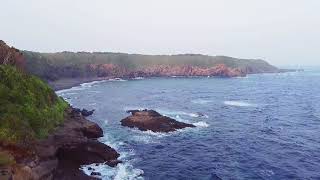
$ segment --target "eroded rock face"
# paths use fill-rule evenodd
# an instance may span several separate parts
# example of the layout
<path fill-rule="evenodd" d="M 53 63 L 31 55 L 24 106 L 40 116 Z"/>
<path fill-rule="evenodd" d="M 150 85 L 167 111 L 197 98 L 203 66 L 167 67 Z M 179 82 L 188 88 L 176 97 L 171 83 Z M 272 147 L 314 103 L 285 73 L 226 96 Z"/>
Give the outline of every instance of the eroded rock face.
<path fill-rule="evenodd" d="M 130 110 L 132 111 L 127 111 L 132 115 L 120 121 L 122 126 L 126 126 L 132 128 L 136 127 L 140 130 L 145 131 L 150 130 L 154 132 L 170 132 L 174 131 L 188 127 L 195 127 L 194 125 L 181 122 L 175 120 L 171 118 L 164 116 L 153 110 L 141 110 L 143 111 L 135 110 Z"/>
<path fill-rule="evenodd" d="M 229 77 L 246 76 L 248 72 L 244 70 L 236 68 L 232 68 L 228 67 L 224 64 L 219 64 L 215 66 L 211 67 L 202 67 L 187 65 L 177 65 L 173 66 L 165 65 L 158 65 L 147 67 L 133 71 L 116 65 L 110 64 L 93 64 L 88 66 L 87 67 L 87 71 L 94 72 L 98 72 L 98 76 L 102 77 L 107 76 L 124 77 L 128 78 L 143 77 L 157 77 L 180 76 L 208 76 Z"/>
<path fill-rule="evenodd" d="M 112 148 L 98 141 L 97 138 L 102 137 L 103 133 L 102 129 L 95 123 L 89 121 L 82 116 L 81 113 L 77 113 L 74 109 L 70 108 L 67 111 L 67 116 L 64 123 L 46 139 L 35 142 L 32 153 L 19 158 L 16 165 L 9 168 L 8 172 L 12 173 L 10 176 L 13 180 L 54 179 L 64 180 L 75 179 L 96 179 L 96 178 L 87 176 L 81 171 L 79 169 L 81 165 L 96 163 L 105 163 L 110 166 L 115 166 L 121 161 L 117 160 L 119 154 Z"/>
<path fill-rule="evenodd" d="M 17 49 L 12 47 L 9 47 L 4 41 L 0 40 L 0 65 L 2 64 L 9 65 L 13 65 L 23 70 L 25 67 L 25 60 L 22 53 Z"/>

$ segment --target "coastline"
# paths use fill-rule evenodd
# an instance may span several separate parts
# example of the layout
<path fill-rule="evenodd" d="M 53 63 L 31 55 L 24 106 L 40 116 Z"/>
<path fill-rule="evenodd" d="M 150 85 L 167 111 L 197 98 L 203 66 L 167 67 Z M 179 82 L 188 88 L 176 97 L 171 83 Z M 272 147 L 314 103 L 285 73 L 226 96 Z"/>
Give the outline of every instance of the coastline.
<path fill-rule="evenodd" d="M 48 85 L 49 83 L 50 87 L 52 87 L 54 91 L 57 91 L 67 89 L 78 86 L 84 83 L 90 83 L 88 82 L 98 81 L 107 80 L 115 77 L 109 77 L 101 77 L 83 78 L 66 78 L 60 79 L 56 81 L 48 81 Z"/>
<path fill-rule="evenodd" d="M 84 83 L 89 83 L 95 81 L 99 81 L 108 80 L 116 78 L 132 79 L 139 78 L 137 77 L 123 77 L 111 76 L 107 76 L 105 77 L 96 77 L 76 78 L 64 78 L 54 81 L 49 81 L 47 82 L 53 89 L 55 91 L 63 90 L 72 88 L 80 85 Z M 245 75 L 244 77 L 247 77 L 248 75 L 259 74 L 266 74 L 283 73 L 294 72 L 298 72 L 305 71 L 302 69 L 279 69 L 279 71 L 275 72 L 271 72 L 253 73 L 249 73 Z M 140 78 L 147 78 L 166 77 L 168 78 L 173 77 L 207 77 L 209 76 L 187 76 L 189 75 L 185 76 L 143 76 Z M 216 76 L 210 76 L 209 77 L 216 78 L 226 78 L 226 77 Z M 238 76 L 234 77 L 227 77 L 228 78 L 232 78 L 243 77 L 243 76 Z"/>
<path fill-rule="evenodd" d="M 18 180 L 27 179 L 59 179 L 63 180 L 72 179 L 98 179 L 99 173 L 94 176 L 85 174 L 86 173 L 80 170 L 81 165 L 96 163 L 104 163 L 111 167 L 113 167 L 122 162 L 117 158 L 121 155 L 115 150 L 109 146 L 99 141 L 98 138 L 103 137 L 103 130 L 99 125 L 87 119 L 70 106 L 66 111 L 66 116 L 63 124 L 59 125 L 57 129 L 44 139 L 37 140 L 27 149 L 19 146 L 7 145 L 2 145 L 1 148 L 7 152 L 12 153 L 16 160 L 16 163 L 2 168 L 2 174 L 0 174 L 0 179 L 10 179 L 10 178 Z M 26 152 L 33 152 L 31 153 L 24 153 Z"/>

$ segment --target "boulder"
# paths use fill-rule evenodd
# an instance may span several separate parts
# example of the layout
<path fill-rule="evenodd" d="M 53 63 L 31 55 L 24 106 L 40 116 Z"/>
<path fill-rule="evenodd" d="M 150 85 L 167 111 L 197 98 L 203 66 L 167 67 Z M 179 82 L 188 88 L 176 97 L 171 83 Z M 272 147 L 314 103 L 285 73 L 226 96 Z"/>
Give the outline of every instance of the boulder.
<path fill-rule="evenodd" d="M 72 109 L 73 113 L 75 113 L 77 115 L 81 114 L 81 115 L 86 117 L 91 116 L 94 112 L 96 110 L 92 110 L 82 109 L 82 110 L 78 108 L 74 108 Z"/>
<path fill-rule="evenodd" d="M 132 128 L 136 127 L 140 130 L 145 131 L 150 130 L 154 132 L 170 132 L 174 131 L 188 127 L 195 127 L 194 125 L 181 122 L 175 120 L 169 117 L 164 116 L 153 110 L 131 110 L 126 112 L 132 113 L 131 114 L 131 116 L 121 120 L 121 125 L 124 126 Z"/>

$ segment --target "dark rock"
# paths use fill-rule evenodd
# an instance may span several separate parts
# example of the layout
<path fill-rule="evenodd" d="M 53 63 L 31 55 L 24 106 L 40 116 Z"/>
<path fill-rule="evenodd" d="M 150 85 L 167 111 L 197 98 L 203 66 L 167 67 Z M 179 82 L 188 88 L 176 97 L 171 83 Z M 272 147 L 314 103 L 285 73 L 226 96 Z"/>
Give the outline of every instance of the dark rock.
<path fill-rule="evenodd" d="M 103 131 L 101 127 L 100 127 L 96 124 L 92 124 L 92 125 L 82 128 L 81 130 L 84 136 L 88 138 L 98 138 L 103 136 Z"/>
<path fill-rule="evenodd" d="M 132 115 L 120 121 L 122 126 L 126 126 L 132 128 L 136 127 L 140 130 L 145 131 L 150 130 L 154 132 L 168 132 L 175 131 L 178 129 L 182 129 L 188 127 L 195 127 L 194 125 L 181 122 L 179 122 L 171 118 L 164 116 L 153 110 L 140 110 L 142 111 L 136 110 L 131 110 L 129 111 Z"/>
<path fill-rule="evenodd" d="M 76 115 L 80 115 L 81 113 L 81 115 L 86 117 L 92 115 L 93 114 L 95 110 L 91 110 L 91 111 L 84 109 L 80 110 L 82 109 L 76 108 L 72 108 L 72 112 Z"/>
<path fill-rule="evenodd" d="M 96 124 L 87 120 L 82 116 L 75 117 L 73 113 L 77 113 L 79 112 L 71 109 L 70 119 L 64 123 L 63 129 L 60 129 L 55 133 L 54 140 L 56 156 L 59 161 L 57 170 L 54 174 L 54 179 L 83 179 L 86 175 L 79 170 L 80 166 L 85 164 L 100 163 L 106 163 L 107 165 L 114 166 L 121 161 L 116 160 L 120 156 L 115 150 L 108 146 L 96 140 L 98 138 L 103 136 L 103 132 L 101 128 Z M 73 175 L 76 174 L 76 177 Z"/>
<path fill-rule="evenodd" d="M 101 176 L 101 173 L 97 172 L 93 172 L 92 171 L 91 176 Z"/>
<path fill-rule="evenodd" d="M 45 139 L 35 141 L 31 150 L 23 150 L 17 147 L 5 146 L 0 144 L 0 149 L 4 149 L 14 156 L 17 166 L 14 166 L 7 176 L 11 176 L 15 179 L 57 179 L 61 180 L 78 179 L 96 179 L 98 178 L 88 176 L 80 170 L 81 165 L 96 163 L 104 163 L 112 167 L 121 162 L 117 159 L 120 155 L 112 148 L 98 141 L 97 138 L 102 137 L 104 132 L 102 130 L 97 124 L 87 120 L 80 113 L 80 109 L 70 108 L 66 109 L 66 116 L 63 124 L 60 126 Z M 0 171 L 0 180 L 2 175 Z"/>
<path fill-rule="evenodd" d="M 88 170 L 96 170 L 91 167 L 88 167 Z"/>
<path fill-rule="evenodd" d="M 89 110 L 83 109 L 81 112 L 82 115 L 86 117 L 89 116 L 91 116 L 94 112 L 96 110 L 87 111 Z"/>
<path fill-rule="evenodd" d="M 77 108 L 72 108 L 72 113 L 80 114 L 81 113 L 81 109 Z"/>
<path fill-rule="evenodd" d="M 111 167 L 115 167 L 116 166 L 120 163 L 122 163 L 122 161 L 118 160 L 111 160 L 105 163 L 106 164 Z"/>

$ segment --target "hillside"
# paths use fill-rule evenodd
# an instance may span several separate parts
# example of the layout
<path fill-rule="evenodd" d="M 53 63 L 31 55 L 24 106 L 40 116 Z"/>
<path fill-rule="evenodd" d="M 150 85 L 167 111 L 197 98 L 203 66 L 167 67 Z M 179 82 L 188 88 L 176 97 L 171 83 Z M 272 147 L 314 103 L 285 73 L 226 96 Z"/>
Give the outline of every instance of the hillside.
<path fill-rule="evenodd" d="M 223 56 L 210 56 L 194 54 L 170 55 L 144 55 L 136 54 L 114 53 L 102 53 L 96 52 L 92 53 L 84 52 L 72 53 L 74 52 L 48 53 L 41 53 L 26 51 L 22 52 L 26 58 L 28 71 L 48 81 L 53 81 L 65 78 L 79 78 L 102 77 L 129 77 L 129 78 L 141 76 L 145 77 L 156 76 L 215 76 L 226 77 L 243 76 L 254 73 L 268 73 L 279 72 L 279 69 L 262 60 L 244 59 L 240 59 Z"/>
<path fill-rule="evenodd" d="M 25 59 L 20 51 L 7 45 L 2 41 L 0 41 L 0 120 L 0 142 L 20 144 L 22 145 L 37 138 L 43 138 L 47 136 L 49 132 L 62 122 L 64 117 L 64 111 L 67 106 L 66 102 L 57 96 L 53 90 L 41 80 L 35 76 L 29 75 L 24 71 Z"/>
<path fill-rule="evenodd" d="M 25 59 L 22 53 L 18 50 L 12 47 L 7 46 L 2 40 L 0 43 L 0 179 L 26 180 L 47 179 L 91 179 L 80 170 L 80 165 L 95 163 L 105 163 L 111 166 L 114 166 L 121 161 L 116 160 L 120 156 L 115 150 L 96 140 L 103 135 L 103 130 L 96 124 L 87 120 L 83 115 L 71 107 L 62 98 L 58 97 L 52 88 L 41 79 L 33 75 L 28 74 L 25 68 Z"/>
<path fill-rule="evenodd" d="M 38 78 L 20 72 L 14 67 L 6 65 L 1 65 L 0 68 L 0 122 L 0 141 L 4 142 L 24 144 L 37 138 L 44 138 L 58 125 L 62 123 L 64 116 L 64 111 L 68 105 L 66 102 L 57 96 L 51 88 Z"/>

